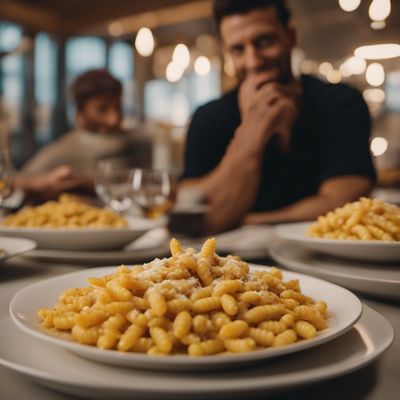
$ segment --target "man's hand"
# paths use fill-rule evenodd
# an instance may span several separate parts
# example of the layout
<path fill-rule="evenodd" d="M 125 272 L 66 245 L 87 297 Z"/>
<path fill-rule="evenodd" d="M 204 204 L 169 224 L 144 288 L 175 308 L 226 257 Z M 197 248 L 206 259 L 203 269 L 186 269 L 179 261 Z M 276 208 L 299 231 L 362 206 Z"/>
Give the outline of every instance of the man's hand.
<path fill-rule="evenodd" d="M 15 186 L 21 189 L 25 192 L 28 201 L 39 202 L 57 198 L 61 193 L 74 191 L 83 192 L 93 191 L 93 183 L 91 179 L 84 177 L 78 177 L 74 175 L 71 167 L 67 165 L 62 165 L 47 173 L 25 177 L 23 176 L 18 177 L 15 182 Z"/>
<path fill-rule="evenodd" d="M 302 93 L 302 89 L 300 83 L 295 80 L 285 85 L 274 82 L 267 82 L 267 73 L 257 73 L 249 76 L 241 85 L 238 98 L 239 106 L 243 124 L 248 124 L 252 120 L 256 120 L 256 124 L 265 127 L 261 134 L 263 139 L 258 143 L 262 145 L 267 144 L 272 136 L 277 135 L 282 151 L 287 152 L 289 148 L 291 134 L 294 124 L 298 117 L 299 111 L 299 100 Z"/>

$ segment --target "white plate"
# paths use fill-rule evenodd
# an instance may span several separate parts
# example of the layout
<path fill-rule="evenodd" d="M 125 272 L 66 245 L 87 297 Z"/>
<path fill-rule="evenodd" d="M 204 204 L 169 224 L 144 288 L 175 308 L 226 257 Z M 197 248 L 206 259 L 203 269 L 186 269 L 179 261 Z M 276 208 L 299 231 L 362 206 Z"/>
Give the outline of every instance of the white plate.
<path fill-rule="evenodd" d="M 217 235 L 216 235 L 218 251 L 227 254 L 235 254 L 246 260 L 255 259 L 264 259 L 269 257 L 269 248 L 271 241 L 277 237 L 273 226 L 261 225 L 245 225 L 240 228 Z"/>
<path fill-rule="evenodd" d="M 145 233 L 139 238 L 132 243 L 119 250 L 99 251 L 82 251 L 43 249 L 37 249 L 23 255 L 29 258 L 46 262 L 63 262 L 71 264 L 88 265 L 94 265 L 99 266 L 117 264 L 131 264 L 147 262 L 156 258 L 162 258 L 170 255 L 169 240 L 170 237 L 167 229 L 160 227 L 151 230 Z"/>
<path fill-rule="evenodd" d="M 329 256 L 306 249 L 296 244 L 289 242 L 284 242 L 275 245 L 270 249 L 271 257 L 285 267 L 297 272 L 303 273 L 327 280 L 354 290 L 384 298 L 396 299 L 400 300 L 400 264 L 394 265 L 388 264 L 370 263 L 348 260 L 339 260 Z"/>
<path fill-rule="evenodd" d="M 136 239 L 149 230 L 161 225 L 159 221 L 151 220 L 140 218 L 129 219 L 129 228 L 110 228 L 106 229 L 72 228 L 17 228 L 0 226 L 0 234 L 11 236 L 27 238 L 36 241 L 39 248 L 64 250 L 106 250 L 120 248 Z"/>
<path fill-rule="evenodd" d="M 323 239 L 317 238 L 311 238 L 306 236 L 307 227 L 312 223 L 308 222 L 306 223 L 283 224 L 276 227 L 276 231 L 279 236 L 284 239 L 296 242 L 307 248 L 328 254 L 336 256 L 359 260 L 370 261 L 393 262 L 400 261 L 400 242 L 393 242 L 373 240 L 368 241 Z"/>
<path fill-rule="evenodd" d="M 56 304 L 60 293 L 69 288 L 87 286 L 87 277 L 99 277 L 114 272 L 116 267 L 104 267 L 94 269 L 84 270 L 53 278 L 34 284 L 23 289 L 14 296 L 10 304 L 10 313 L 17 326 L 29 334 L 72 351 L 81 356 L 101 362 L 124 366 L 164 370 L 169 371 L 176 370 L 187 371 L 229 368 L 252 364 L 269 358 L 302 350 L 319 345 L 335 338 L 350 329 L 361 315 L 362 307 L 360 300 L 353 294 L 345 289 L 330 283 L 303 275 L 285 271 L 284 280 L 300 279 L 302 291 L 313 298 L 326 301 L 330 310 L 329 327 L 319 332 L 316 338 L 299 342 L 289 346 L 277 347 L 242 354 L 219 356 L 192 357 L 181 355 L 166 357 L 150 357 L 143 354 L 118 352 L 114 350 L 100 350 L 95 347 L 79 344 L 70 339 L 54 334 L 43 328 L 37 315 L 37 310 L 42 307 L 51 308 Z M 265 267 L 257 266 L 252 266 L 252 269 L 265 270 Z"/>
<path fill-rule="evenodd" d="M 277 391 L 292 390 L 296 387 L 340 376 L 354 371 L 372 362 L 390 346 L 394 336 L 393 329 L 386 319 L 364 304 L 362 316 L 349 332 L 330 342 L 304 352 L 289 355 L 250 368 L 231 370 L 227 372 L 214 371 L 192 374 L 170 373 L 120 368 L 92 362 L 79 357 L 55 345 L 26 334 L 17 328 L 9 318 L 0 322 L 0 364 L 36 381 L 45 386 L 80 397 L 96 399 L 124 399 L 159 400 L 202 399 L 206 398 L 223 399 L 251 398 L 262 393 L 264 397 Z"/>
<path fill-rule="evenodd" d="M 27 239 L 3 237 L 0 237 L 0 249 L 4 251 L 4 253 L 0 255 L 0 263 L 8 258 L 27 252 L 32 250 L 36 247 L 36 243 L 34 241 Z"/>

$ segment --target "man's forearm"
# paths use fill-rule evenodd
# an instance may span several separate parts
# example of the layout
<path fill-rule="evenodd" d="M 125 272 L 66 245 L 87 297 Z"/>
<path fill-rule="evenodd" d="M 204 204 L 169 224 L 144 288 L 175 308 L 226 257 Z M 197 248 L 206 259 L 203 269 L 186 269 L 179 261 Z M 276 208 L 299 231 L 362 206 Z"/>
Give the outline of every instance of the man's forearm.
<path fill-rule="evenodd" d="M 249 224 L 270 224 L 301 221 L 312 220 L 328 212 L 336 207 L 341 205 L 340 203 L 336 204 L 325 197 L 321 195 L 310 196 L 288 206 L 277 210 L 262 212 L 249 213 L 244 219 L 244 223 Z"/>
<path fill-rule="evenodd" d="M 322 184 L 321 188 L 318 194 L 307 197 L 281 209 L 271 211 L 255 213 L 249 213 L 245 218 L 243 222 L 248 224 L 279 223 L 284 222 L 313 220 L 322 215 L 346 203 L 357 200 L 360 196 L 368 194 L 372 186 L 372 182 L 368 178 L 359 176 L 340 177 L 333 178 Z"/>

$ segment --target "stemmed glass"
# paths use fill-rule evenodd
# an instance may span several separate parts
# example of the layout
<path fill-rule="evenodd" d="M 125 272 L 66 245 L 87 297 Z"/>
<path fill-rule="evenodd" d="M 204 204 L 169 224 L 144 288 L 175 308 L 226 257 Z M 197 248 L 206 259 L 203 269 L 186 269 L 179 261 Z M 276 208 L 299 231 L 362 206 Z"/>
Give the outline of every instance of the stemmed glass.
<path fill-rule="evenodd" d="M 155 219 L 159 218 L 168 213 L 172 208 L 175 202 L 177 182 L 176 176 L 170 172 L 159 170 L 133 169 L 132 188 L 132 198 L 135 204 L 139 207 L 146 218 Z"/>
<path fill-rule="evenodd" d="M 94 175 L 95 190 L 100 199 L 107 205 L 115 211 L 119 213 L 123 213 L 129 209 L 132 205 L 132 182 L 134 169 L 128 167 L 123 161 L 116 159 L 107 159 L 98 161 L 96 167 Z"/>

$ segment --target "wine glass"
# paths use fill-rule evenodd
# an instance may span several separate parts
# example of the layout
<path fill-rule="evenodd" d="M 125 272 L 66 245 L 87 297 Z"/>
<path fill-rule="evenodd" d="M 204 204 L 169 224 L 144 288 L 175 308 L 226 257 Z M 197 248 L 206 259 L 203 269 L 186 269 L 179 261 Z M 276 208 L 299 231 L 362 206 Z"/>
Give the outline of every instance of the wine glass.
<path fill-rule="evenodd" d="M 175 175 L 167 171 L 157 170 L 133 169 L 132 188 L 133 201 L 141 209 L 144 216 L 150 219 L 157 219 L 168 213 L 172 208 L 174 204 L 176 195 L 177 180 Z"/>
<path fill-rule="evenodd" d="M 132 206 L 132 182 L 134 169 L 126 166 L 126 163 L 118 159 L 105 159 L 97 162 L 94 176 L 95 186 L 95 190 L 100 199 L 107 205 L 115 211 L 122 214 Z"/>

